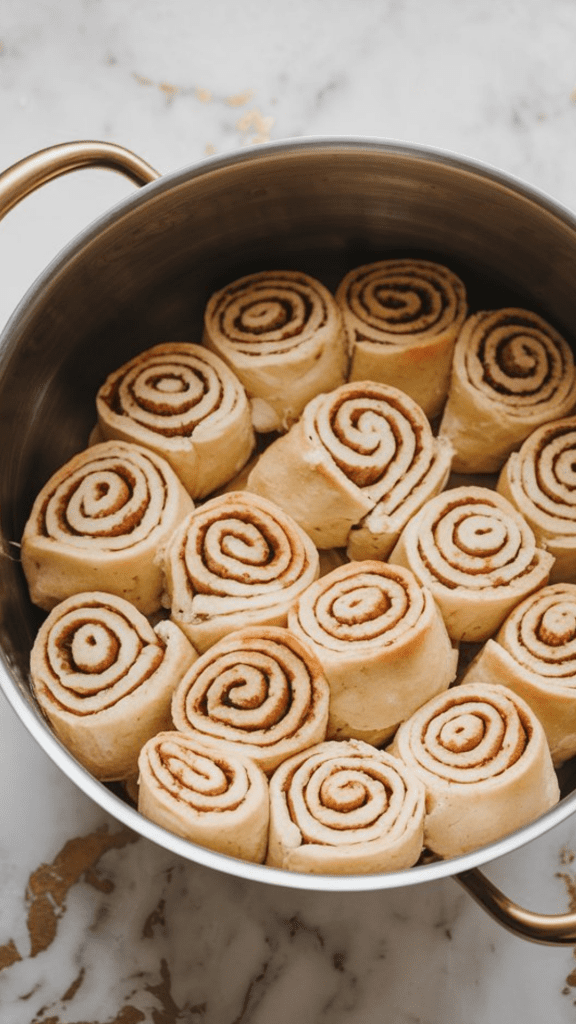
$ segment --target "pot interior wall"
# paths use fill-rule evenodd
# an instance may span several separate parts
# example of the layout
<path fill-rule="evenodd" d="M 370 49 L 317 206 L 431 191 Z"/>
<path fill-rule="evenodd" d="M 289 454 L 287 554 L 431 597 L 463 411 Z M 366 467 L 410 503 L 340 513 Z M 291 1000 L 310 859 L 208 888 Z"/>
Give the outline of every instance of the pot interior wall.
<path fill-rule="evenodd" d="M 43 276 L 11 322 L 0 350 L 0 502 L 2 557 L 0 561 L 0 646 L 13 680 L 30 701 L 27 657 L 42 615 L 30 605 L 18 558 L 18 543 L 34 497 L 51 473 L 84 446 L 94 421 L 94 396 L 107 373 L 148 345 L 171 340 L 200 341 L 204 306 L 212 290 L 256 268 L 300 268 L 334 288 L 348 268 L 393 255 L 416 255 L 442 261 L 459 273 L 467 286 L 471 310 L 521 304 L 544 314 L 574 345 L 573 326 L 576 322 L 576 229 L 569 218 L 489 174 L 478 174 L 458 162 L 379 145 L 342 144 L 267 148 L 158 181 L 127 201 L 70 245 L 52 269 Z M 571 769 L 566 770 L 564 790 L 572 789 Z"/>

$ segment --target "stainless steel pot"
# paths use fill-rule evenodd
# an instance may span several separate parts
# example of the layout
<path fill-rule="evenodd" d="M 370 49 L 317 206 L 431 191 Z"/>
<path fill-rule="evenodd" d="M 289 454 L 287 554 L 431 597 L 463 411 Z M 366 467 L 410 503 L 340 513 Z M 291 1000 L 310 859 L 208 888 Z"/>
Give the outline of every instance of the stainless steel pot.
<path fill-rule="evenodd" d="M 0 681 L 11 706 L 43 749 L 88 796 L 135 831 L 187 859 L 260 882 L 336 891 L 393 888 L 453 875 L 493 916 L 515 933 L 542 943 L 576 943 L 576 914 L 547 917 L 521 909 L 493 887 L 477 868 L 547 832 L 576 810 L 576 764 L 562 769 L 562 802 L 534 823 L 472 854 L 391 874 L 335 877 L 295 874 L 235 860 L 189 843 L 146 820 L 111 787 L 95 781 L 58 742 L 34 703 L 29 687 L 28 656 L 41 617 L 29 602 L 16 548 L 33 499 L 47 477 L 84 445 L 93 421 L 93 396 L 107 372 L 150 344 L 171 339 L 199 340 L 204 305 L 212 290 L 253 269 L 276 267 L 303 269 L 333 287 L 349 268 L 384 256 L 417 254 L 446 262 L 464 278 L 475 308 L 512 304 L 528 306 L 551 320 L 576 347 L 576 218 L 551 199 L 493 169 L 445 153 L 381 141 L 349 138 L 300 140 L 252 148 L 159 178 L 153 169 L 123 148 L 102 143 L 70 143 L 37 153 L 0 175 L 0 218 L 24 196 L 49 179 L 83 166 L 108 166 L 145 186 L 89 227 L 68 246 L 36 282 L 10 320 L 0 343 Z"/>

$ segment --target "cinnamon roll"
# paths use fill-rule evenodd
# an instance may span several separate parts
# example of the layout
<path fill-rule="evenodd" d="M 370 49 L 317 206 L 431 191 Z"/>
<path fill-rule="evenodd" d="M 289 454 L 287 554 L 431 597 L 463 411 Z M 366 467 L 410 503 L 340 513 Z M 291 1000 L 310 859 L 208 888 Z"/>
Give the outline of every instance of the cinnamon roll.
<path fill-rule="evenodd" d="M 334 388 L 345 381 L 347 362 L 345 338 L 339 309 L 332 294 L 318 281 L 306 274 L 294 271 L 262 271 L 241 278 L 212 295 L 205 309 L 203 344 L 219 355 L 234 371 L 251 398 L 254 428 L 263 432 L 283 430 L 296 420 L 307 402 L 318 393 Z"/>
<path fill-rule="evenodd" d="M 255 443 L 248 400 L 244 389 L 236 377 L 219 357 L 199 345 L 188 343 L 165 343 L 146 350 L 109 375 L 97 394 L 96 402 L 100 435 L 103 440 L 117 439 L 137 443 L 156 452 L 168 461 L 193 498 L 204 497 L 236 475 L 248 460 Z"/>
<path fill-rule="evenodd" d="M 469 317 L 462 330 L 454 351 L 453 369 L 447 401 L 440 427 L 440 434 L 450 439 L 455 449 L 453 468 L 456 472 L 490 473 L 499 471 L 509 454 L 518 447 L 532 431 L 543 423 L 570 415 L 576 407 L 576 373 L 573 354 L 566 340 L 549 324 L 537 314 L 518 308 L 479 312 Z"/>
<path fill-rule="evenodd" d="M 454 345 L 467 313 L 467 299 L 464 285 L 455 273 L 439 263 L 416 259 L 387 259 L 359 267 L 347 274 L 337 289 L 336 300 L 341 308 L 351 357 L 349 380 L 373 380 L 393 385 L 404 391 L 418 403 L 429 417 L 439 415 L 447 395 Z"/>
<path fill-rule="evenodd" d="M 454 641 L 484 641 L 497 630 L 506 616 L 523 598 L 548 582 L 553 556 L 538 547 L 532 529 L 508 501 L 496 492 L 483 487 L 465 486 L 446 491 L 427 502 L 406 527 L 390 556 L 390 562 L 409 568 L 423 586 L 429 589 L 437 602 L 447 626 L 448 632 Z"/>
<path fill-rule="evenodd" d="M 555 560 L 550 577 L 551 582 L 571 581 L 576 578 L 576 416 L 546 424 L 534 431 L 524 442 L 519 451 L 510 455 L 501 472 L 496 489 L 512 503 L 530 524 L 539 543 L 553 554 Z"/>
<path fill-rule="evenodd" d="M 349 531 L 346 552 L 350 560 L 356 560 L 388 558 L 404 527 L 425 502 L 443 490 L 449 479 L 453 455 L 452 445 L 446 438 L 434 437 L 428 427 L 421 428 L 416 414 L 413 419 L 415 449 L 410 463 L 405 472 L 401 472 L 397 481 L 393 483 L 393 473 L 385 484 L 386 490 L 370 512 Z"/>
<path fill-rule="evenodd" d="M 494 639 L 487 641 L 464 675 L 464 682 L 503 683 L 528 703 L 544 727 L 554 763 L 558 766 L 576 754 L 576 584 L 558 583 L 543 588 L 520 603 L 507 618 Z"/>
<path fill-rule="evenodd" d="M 216 749 L 239 749 L 269 773 L 288 757 L 325 739 L 328 718 L 329 687 L 318 659 L 308 645 L 283 627 L 242 628 L 221 640 L 202 655 L 182 679 L 174 692 L 172 710 L 175 727 L 184 732 L 193 732 L 205 744 Z"/>
<path fill-rule="evenodd" d="M 434 438 L 427 418 L 414 401 L 398 389 L 382 384 L 366 381 L 348 383 L 309 402 L 300 419 L 287 433 L 273 442 L 262 454 L 248 478 L 248 490 L 275 501 L 300 524 L 319 548 L 347 547 L 352 558 L 386 557 L 403 527 L 423 502 L 443 486 L 450 470 L 451 446 Z"/>
<path fill-rule="evenodd" d="M 300 593 L 319 575 L 319 553 L 302 529 L 274 503 L 245 492 L 229 492 L 209 500 L 193 511 L 175 532 L 166 552 L 165 569 L 168 602 L 172 618 L 184 631 L 198 650 L 203 651 L 230 632 L 251 625 L 285 625 L 289 608 Z"/>
<path fill-rule="evenodd" d="M 405 569 L 376 561 L 352 562 L 333 571 L 308 587 L 297 600 L 288 617 L 288 628 L 312 647 L 319 659 L 330 685 L 330 712 L 327 737 L 338 739 L 357 738 L 378 745 L 390 737 L 401 722 L 433 695 L 448 687 L 456 675 L 458 655 L 451 643 L 441 615 L 430 593 L 419 585 L 412 573 Z"/>
<path fill-rule="evenodd" d="M 207 749 L 197 737 L 173 731 L 164 731 L 153 737 L 143 746 L 139 759 L 139 783 L 138 810 L 146 817 L 173 833 L 205 847 L 227 855 L 248 861 L 262 863 L 265 857 L 268 837 L 269 805 L 268 783 L 261 769 L 248 758 L 236 751 Z"/>
<path fill-rule="evenodd" d="M 35 697 L 58 737 L 77 759 L 98 778 L 104 780 L 128 779 L 136 773 L 138 754 L 143 744 L 158 731 L 172 726 L 171 701 L 176 683 L 198 656 L 184 634 L 172 622 L 162 621 L 153 629 L 145 617 L 127 601 L 111 594 L 95 592 L 75 595 L 63 601 L 52 610 L 39 629 L 31 652 L 30 671 Z"/>
<path fill-rule="evenodd" d="M 559 788 L 542 725 L 526 703 L 504 686 L 469 683 L 457 686 L 433 698 L 400 726 L 390 749 L 421 779 L 426 788 L 426 811 L 424 844 L 440 857 L 452 857 L 467 853 L 494 841 L 534 820 L 559 801 Z"/>
<path fill-rule="evenodd" d="M 325 742 L 291 758 L 279 767 L 270 780 L 270 832 L 267 862 L 271 866 L 308 873 L 361 874 L 402 870 L 416 863 L 422 850 L 425 797 L 424 788 L 415 774 L 396 758 L 360 741 Z"/>
<path fill-rule="evenodd" d="M 48 611 L 67 596 L 85 591 L 103 590 L 127 599 L 146 615 L 160 609 L 164 582 L 160 554 L 177 526 L 194 507 L 192 500 L 168 463 L 155 453 L 126 442 L 112 441 L 98 444 L 76 455 L 53 475 L 37 496 L 23 534 L 21 548 L 22 564 L 33 603 Z"/>

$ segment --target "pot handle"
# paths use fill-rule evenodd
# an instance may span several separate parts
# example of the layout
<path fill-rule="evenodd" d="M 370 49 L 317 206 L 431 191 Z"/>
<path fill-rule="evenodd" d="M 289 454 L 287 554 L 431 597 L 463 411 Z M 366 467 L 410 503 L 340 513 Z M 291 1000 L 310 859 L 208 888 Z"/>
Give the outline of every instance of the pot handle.
<path fill-rule="evenodd" d="M 551 945 L 576 945 L 576 913 L 570 913 L 554 915 L 545 915 L 524 909 L 504 895 L 479 869 L 471 869 L 453 876 L 459 882 L 484 910 L 499 923 L 517 936 L 534 942 Z"/>
<path fill-rule="evenodd" d="M 0 219 L 22 199 L 48 181 L 77 169 L 87 167 L 105 167 L 124 174 L 138 185 L 145 185 L 158 178 L 159 174 L 149 165 L 130 151 L 116 144 L 96 141 L 80 141 L 56 145 L 37 152 L 19 161 L 0 174 Z"/>

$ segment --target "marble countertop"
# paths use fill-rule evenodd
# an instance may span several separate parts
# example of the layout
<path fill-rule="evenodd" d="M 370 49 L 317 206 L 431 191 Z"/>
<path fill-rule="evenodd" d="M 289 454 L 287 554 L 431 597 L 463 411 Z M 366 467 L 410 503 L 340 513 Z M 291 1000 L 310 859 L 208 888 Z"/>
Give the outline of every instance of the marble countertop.
<path fill-rule="evenodd" d="M 125 829 L 79 791 L 44 754 L 0 695 L 0 883 L 0 1024 L 294 1024 L 483 1024 L 503 1020 L 566 1024 L 576 1019 L 576 950 L 530 944 L 504 931 L 450 878 L 408 888 L 338 895 L 260 885 L 184 861 Z M 296 136 L 360 134 L 404 140 L 463 153 L 510 172 L 576 211 L 576 7 L 571 0 L 468 0 L 292 0 L 291 4 L 260 0 L 178 0 L 46 0 L 41 5 L 4 0 L 0 25 L 0 164 L 4 167 L 52 143 L 89 138 L 117 142 L 135 151 L 162 173 L 249 145 Z M 92 169 L 52 183 L 11 212 L 1 224 L 0 326 L 4 324 L 37 275 L 74 234 L 130 192 L 125 179 Z M 569 821 L 488 867 L 487 873 L 508 895 L 531 908 L 554 914 L 576 908 L 576 821 Z"/>

